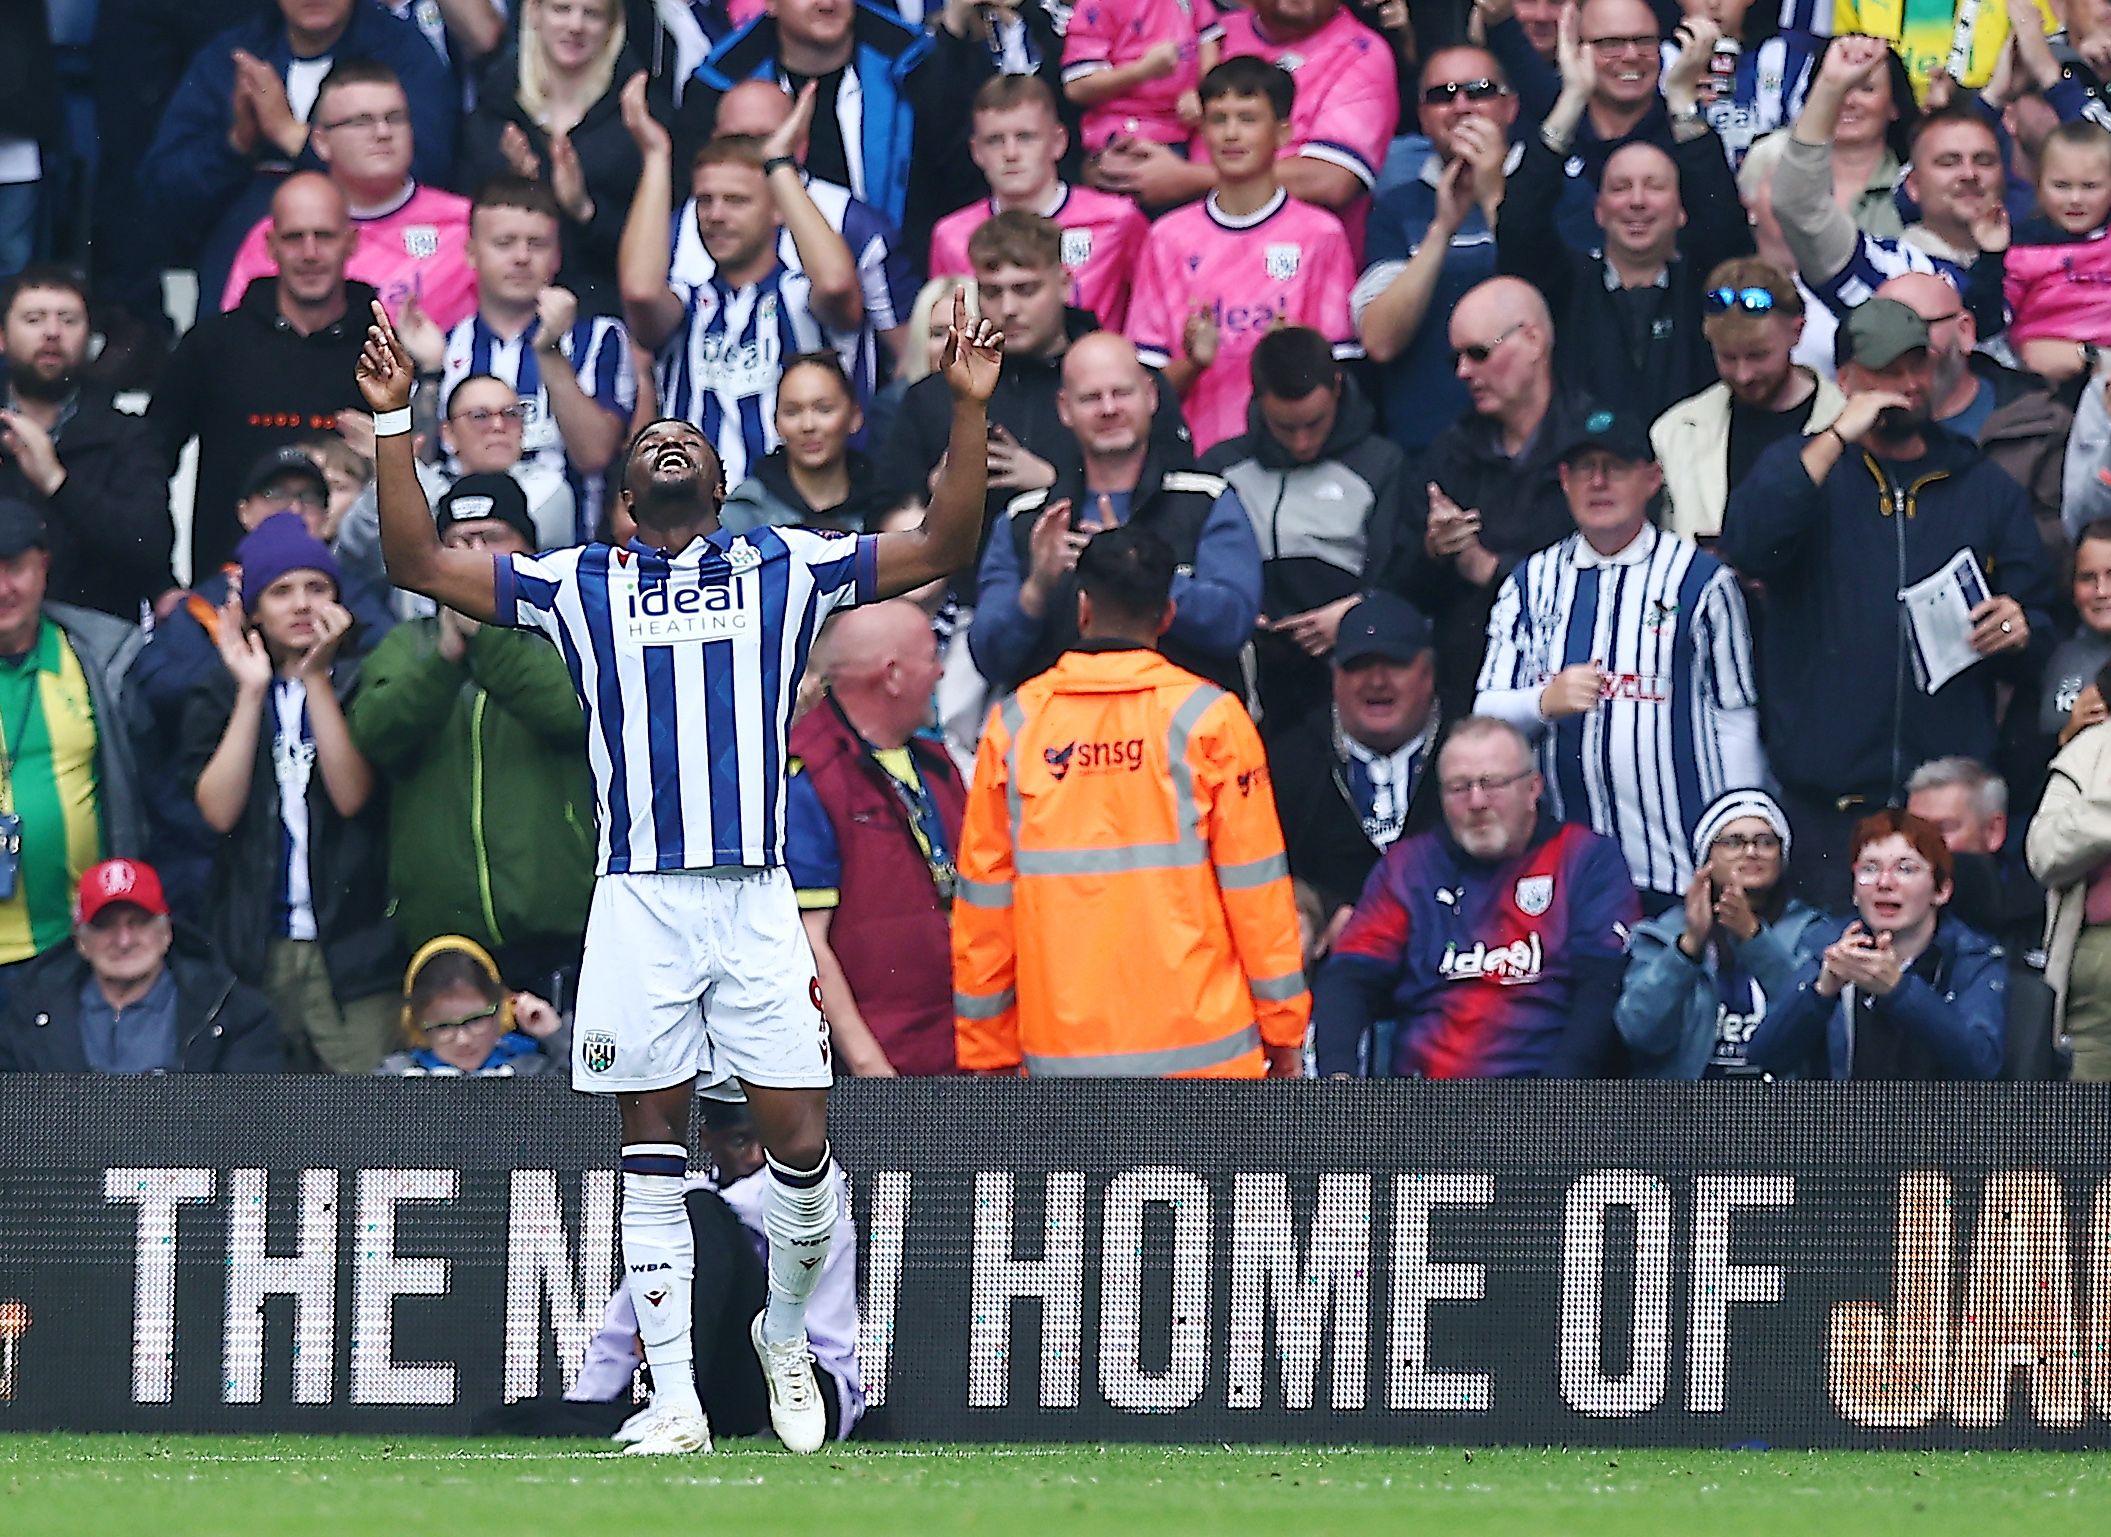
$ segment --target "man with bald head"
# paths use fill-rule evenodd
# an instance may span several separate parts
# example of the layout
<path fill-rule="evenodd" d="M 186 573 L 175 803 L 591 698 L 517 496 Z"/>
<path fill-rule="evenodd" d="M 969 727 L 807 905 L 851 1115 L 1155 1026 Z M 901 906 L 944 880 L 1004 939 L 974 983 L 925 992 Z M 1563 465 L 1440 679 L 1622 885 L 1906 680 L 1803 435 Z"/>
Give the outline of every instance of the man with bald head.
<path fill-rule="evenodd" d="M 968 644 L 979 671 L 999 690 L 1010 690 L 1049 667 L 1076 641 L 1076 567 L 1079 553 L 1094 533 L 1130 523 L 1148 527 L 1173 550 L 1179 573 L 1172 586 L 1174 613 L 1160 649 L 1176 664 L 1243 696 L 1238 654 L 1252 634 L 1261 606 L 1261 556 L 1245 506 L 1221 477 L 1199 471 L 1152 432 L 1159 401 L 1155 379 L 1125 337 L 1096 331 L 1072 343 L 1063 361 L 1057 413 L 1078 444 L 1078 467 L 1058 472 L 1054 485 L 1016 496 L 986 542 L 979 575 L 980 595 Z"/>
<path fill-rule="evenodd" d="M 1558 476 L 1559 447 L 1576 437 L 1594 406 L 1586 395 L 1557 385 L 1552 366 L 1556 332 L 1543 299 L 1532 286 L 1515 277 L 1496 277 L 1472 289 L 1455 307 L 1448 330 L 1455 371 L 1469 398 L 1469 411 L 1439 434 L 1430 447 L 1421 487 L 1424 504 L 1419 521 L 1408 519 L 1409 538 L 1389 556 L 1374 551 L 1373 564 L 1381 585 L 1403 592 L 1435 623 L 1439 698 L 1448 718 L 1469 713 L 1485 645 L 1487 620 L 1495 592 L 1518 560 L 1565 537 L 1574 527 Z"/>
<path fill-rule="evenodd" d="M 1585 84 L 1571 78 L 1539 137 L 1527 145 L 1501 207 L 1497 248 L 1502 269 L 1530 281 L 1546 295 L 1561 340 L 1556 369 L 1572 385 L 1652 420 L 1667 407 L 1716 381 L 1712 351 L 1702 330 L 1705 278 L 1719 263 L 1753 251 L 1749 227 L 1721 141 L 1703 119 L 1686 117 L 1671 147 L 1636 140 L 1614 148 L 1604 161 L 1594 208 L 1603 246 L 1585 256 L 1562 245 L 1556 212 L 1567 181 L 1567 151 L 1555 147 L 1592 106 Z M 1665 80 L 1675 101 L 1690 103 L 1708 58 L 1698 34 L 1687 42 Z M 1589 17 L 1636 0 L 1595 0 L 1585 13 Z M 1595 66 L 1601 89 L 1610 66 L 1602 55 Z"/>
<path fill-rule="evenodd" d="M 790 153 L 800 163 L 810 198 L 831 227 L 842 236 L 856 264 L 866 312 L 855 355 L 845 357 L 845 366 L 862 404 L 869 404 L 880 383 L 883 365 L 875 339 L 884 339 L 893 359 L 906 356 L 908 314 L 916 293 L 915 275 L 903 253 L 897 226 L 871 204 L 854 196 L 848 188 L 805 170 L 811 137 L 811 130 L 796 139 Z M 741 137 L 767 140 L 792 114 L 793 102 L 773 80 L 748 80 L 735 86 L 720 100 L 713 138 Z M 692 194 L 676 220 L 673 265 L 677 281 L 696 281 L 689 272 L 709 273 L 696 211 L 697 173 L 692 169 Z M 780 236 L 779 255 L 790 271 L 803 271 L 796 244 L 787 229 Z"/>
<path fill-rule="evenodd" d="M 199 443 L 190 568 L 195 574 L 217 571 L 242 533 L 234 515 L 243 477 L 269 450 L 334 427 L 338 410 L 362 406 L 353 378 L 375 289 L 346 279 L 345 266 L 358 240 L 343 193 L 329 177 L 313 172 L 287 176 L 272 199 L 268 247 L 278 270 L 274 280 L 252 284 L 234 310 L 202 317 L 178 346 L 154 395 L 147 419 L 158 432 L 168 472 L 192 437 Z"/>
<path fill-rule="evenodd" d="M 965 798 L 963 782 L 941 742 L 920 734 L 932 724 L 932 698 L 941 670 L 937 644 L 925 611 L 905 598 L 842 613 L 822 633 L 826 659 L 823 698 L 793 727 L 789 742 L 786 858 L 815 960 L 833 1044 L 843 1063 L 857 1076 L 931 1075 L 955 1072 L 949 916 L 957 885 L 955 861 Z"/>

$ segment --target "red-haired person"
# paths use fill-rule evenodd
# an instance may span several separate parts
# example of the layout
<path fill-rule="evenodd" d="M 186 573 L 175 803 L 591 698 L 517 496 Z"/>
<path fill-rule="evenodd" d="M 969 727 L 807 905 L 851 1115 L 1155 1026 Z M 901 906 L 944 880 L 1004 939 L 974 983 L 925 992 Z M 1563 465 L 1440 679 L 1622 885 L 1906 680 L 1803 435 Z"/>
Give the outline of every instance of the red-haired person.
<path fill-rule="evenodd" d="M 1769 1010 L 1747 1044 L 1750 1064 L 1777 1076 L 1928 1081 L 1994 1078 L 2002 1067 L 2007 1003 L 2007 968 L 2001 949 L 1992 941 L 1944 912 L 1953 892 L 1953 858 L 1935 824 L 1897 808 L 1887 808 L 1860 821 L 1853 834 L 1851 865 L 1857 914 L 1798 975 L 1795 991 L 1778 1008 Z"/>

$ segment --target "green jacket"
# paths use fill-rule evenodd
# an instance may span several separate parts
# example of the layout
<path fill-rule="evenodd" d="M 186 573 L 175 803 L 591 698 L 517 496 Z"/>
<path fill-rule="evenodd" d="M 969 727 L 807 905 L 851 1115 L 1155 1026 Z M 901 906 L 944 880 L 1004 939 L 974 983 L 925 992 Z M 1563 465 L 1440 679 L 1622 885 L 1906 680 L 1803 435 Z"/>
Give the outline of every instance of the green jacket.
<path fill-rule="evenodd" d="M 362 687 L 349 712 L 354 741 L 391 786 L 390 857 L 393 915 L 406 943 L 413 949 L 442 934 L 465 934 L 491 949 L 534 936 L 577 936 L 584 931 L 593 878 L 595 834 L 583 712 L 559 651 L 541 636 L 486 624 L 473 636 L 463 663 L 450 663 L 437 651 L 438 620 L 426 617 L 395 627 L 364 662 Z"/>

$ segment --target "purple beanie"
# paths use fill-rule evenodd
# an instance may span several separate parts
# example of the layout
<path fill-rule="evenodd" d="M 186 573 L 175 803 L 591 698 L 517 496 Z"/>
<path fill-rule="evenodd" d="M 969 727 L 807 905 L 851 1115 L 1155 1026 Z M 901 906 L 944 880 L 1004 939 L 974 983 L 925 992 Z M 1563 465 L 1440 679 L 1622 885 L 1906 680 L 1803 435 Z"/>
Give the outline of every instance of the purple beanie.
<path fill-rule="evenodd" d="M 309 533 L 301 514 L 280 511 L 265 519 L 239 543 L 234 554 L 242 569 L 242 589 L 245 613 L 254 614 L 260 596 L 284 575 L 297 570 L 315 570 L 325 575 L 342 591 L 342 578 L 338 562 L 328 547 Z"/>

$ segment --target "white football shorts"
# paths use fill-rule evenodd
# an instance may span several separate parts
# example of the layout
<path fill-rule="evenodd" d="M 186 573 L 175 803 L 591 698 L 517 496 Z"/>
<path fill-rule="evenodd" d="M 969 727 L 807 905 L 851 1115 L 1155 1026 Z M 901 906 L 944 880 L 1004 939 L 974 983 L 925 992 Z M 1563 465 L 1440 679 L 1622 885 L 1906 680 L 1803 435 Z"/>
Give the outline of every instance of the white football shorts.
<path fill-rule="evenodd" d="M 780 868 L 604 875 L 596 881 L 588 920 L 574 1026 L 573 1087 L 591 1093 L 641 1092 L 671 1087 L 695 1077 L 704 1091 L 736 1079 L 767 1088 L 826 1088 L 832 1083 L 832 1062 L 816 969 L 788 873 Z"/>

